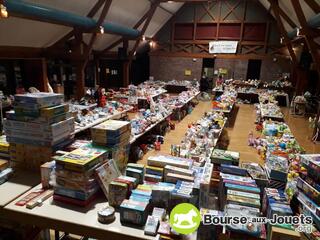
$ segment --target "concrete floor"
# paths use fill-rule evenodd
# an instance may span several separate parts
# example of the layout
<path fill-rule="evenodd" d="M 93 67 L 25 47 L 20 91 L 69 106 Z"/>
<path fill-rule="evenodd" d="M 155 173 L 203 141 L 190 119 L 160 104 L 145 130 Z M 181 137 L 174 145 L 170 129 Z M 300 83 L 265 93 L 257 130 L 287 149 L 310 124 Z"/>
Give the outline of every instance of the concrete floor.
<path fill-rule="evenodd" d="M 237 104 L 238 108 L 233 126 L 228 127 L 227 129 L 230 141 L 228 149 L 231 150 L 240 152 L 240 161 L 262 163 L 255 149 L 247 145 L 248 134 L 250 130 L 254 131 L 255 136 L 259 136 L 259 133 L 255 132 L 255 124 L 254 124 L 256 115 L 253 104 Z M 176 123 L 176 128 L 165 135 L 165 143 L 161 147 L 161 151 L 152 150 L 147 153 L 140 162 L 145 164 L 149 155 L 164 154 L 170 154 L 170 150 L 171 144 L 179 144 L 186 131 L 188 124 L 197 120 L 202 116 L 204 112 L 211 110 L 211 102 L 200 102 L 195 108 L 190 115 L 186 116 L 182 121 Z M 320 145 L 315 144 L 310 141 L 312 134 L 312 129 L 309 128 L 309 124 L 307 118 L 295 117 L 289 114 L 289 108 L 281 108 L 285 116 L 285 122 L 288 123 L 291 130 L 301 146 L 305 149 L 307 153 L 320 153 Z"/>

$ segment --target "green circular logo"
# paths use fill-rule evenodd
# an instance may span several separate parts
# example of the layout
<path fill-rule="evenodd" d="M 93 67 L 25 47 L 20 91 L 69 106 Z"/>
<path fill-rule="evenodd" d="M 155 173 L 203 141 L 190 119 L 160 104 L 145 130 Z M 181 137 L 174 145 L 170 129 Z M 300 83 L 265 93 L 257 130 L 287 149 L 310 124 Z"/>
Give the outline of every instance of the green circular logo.
<path fill-rule="evenodd" d="M 187 203 L 181 203 L 174 207 L 170 215 L 170 226 L 177 232 L 181 234 L 188 234 L 192 233 L 197 230 L 200 224 L 201 220 L 201 216 L 199 211 L 194 205 Z"/>

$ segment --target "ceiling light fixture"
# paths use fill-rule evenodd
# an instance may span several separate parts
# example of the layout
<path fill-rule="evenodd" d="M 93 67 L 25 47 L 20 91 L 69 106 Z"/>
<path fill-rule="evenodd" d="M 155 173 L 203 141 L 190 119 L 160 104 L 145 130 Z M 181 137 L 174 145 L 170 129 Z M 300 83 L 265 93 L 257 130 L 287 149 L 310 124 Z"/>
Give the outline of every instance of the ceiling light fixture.
<path fill-rule="evenodd" d="M 147 38 L 143 35 L 142 37 L 142 41 L 145 41 L 146 39 Z"/>
<path fill-rule="evenodd" d="M 280 44 L 283 44 L 284 40 L 284 38 L 282 36 L 280 39 Z"/>
<path fill-rule="evenodd" d="M 2 4 L 5 2 L 1 1 L 0 2 L 0 18 L 7 18 L 8 17 L 8 13 L 7 8 Z"/>
<path fill-rule="evenodd" d="M 297 28 L 297 33 L 296 31 L 297 37 L 300 36 L 301 31 L 300 33 L 301 29 L 301 27 Z"/>
<path fill-rule="evenodd" d="M 104 28 L 105 27 L 101 26 L 98 28 L 100 29 L 100 33 L 103 34 L 104 34 Z"/>

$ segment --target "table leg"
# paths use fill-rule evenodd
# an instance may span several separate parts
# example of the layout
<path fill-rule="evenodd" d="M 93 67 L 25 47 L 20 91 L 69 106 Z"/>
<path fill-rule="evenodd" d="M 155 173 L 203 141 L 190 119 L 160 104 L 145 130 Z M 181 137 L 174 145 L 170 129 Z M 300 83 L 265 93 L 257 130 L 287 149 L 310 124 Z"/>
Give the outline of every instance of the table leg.
<path fill-rule="evenodd" d="M 50 236 L 50 230 L 48 229 L 43 229 L 40 234 L 41 238 L 42 239 L 46 240 L 50 240 L 51 239 Z"/>
<path fill-rule="evenodd" d="M 60 235 L 59 237 L 60 233 L 58 230 L 55 230 L 54 233 L 55 240 L 60 240 Z"/>

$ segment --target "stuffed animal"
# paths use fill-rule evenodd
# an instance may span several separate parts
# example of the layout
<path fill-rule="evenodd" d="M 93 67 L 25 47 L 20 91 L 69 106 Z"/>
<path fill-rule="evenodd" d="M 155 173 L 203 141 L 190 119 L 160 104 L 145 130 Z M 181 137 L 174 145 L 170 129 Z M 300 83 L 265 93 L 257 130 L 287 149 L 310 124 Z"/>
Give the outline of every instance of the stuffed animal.
<path fill-rule="evenodd" d="M 248 146 L 254 146 L 254 138 L 253 133 L 251 130 L 248 135 Z"/>

